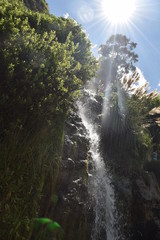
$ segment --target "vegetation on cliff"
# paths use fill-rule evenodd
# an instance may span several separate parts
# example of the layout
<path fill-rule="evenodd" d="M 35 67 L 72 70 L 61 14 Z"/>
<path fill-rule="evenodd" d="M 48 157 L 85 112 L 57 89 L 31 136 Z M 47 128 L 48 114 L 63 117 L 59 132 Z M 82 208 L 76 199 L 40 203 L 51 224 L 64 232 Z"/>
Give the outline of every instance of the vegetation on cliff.
<path fill-rule="evenodd" d="M 89 79 L 95 76 L 97 69 L 97 63 L 91 52 L 91 43 L 79 24 L 72 19 L 59 18 L 49 14 L 47 5 L 45 1 L 27 0 L 0 0 L 0 35 L 1 39 L 0 58 L 0 152 L 1 163 L 0 170 L 0 191 L 1 195 L 0 212 L 2 218 L 0 222 L 0 233 L 1 239 L 35 239 L 31 232 L 33 218 L 40 217 L 54 218 L 50 206 L 54 208 L 56 200 L 55 189 L 63 147 L 64 135 L 64 126 L 66 117 L 75 100 L 80 94 L 80 88 Z M 104 97 L 104 119 L 102 128 L 104 145 L 108 154 L 116 153 L 118 157 L 117 163 L 123 168 L 130 169 L 143 167 L 154 145 L 158 146 L 160 139 L 155 135 L 156 129 L 149 125 L 150 119 L 149 112 L 160 105 L 160 99 L 156 92 L 148 93 L 147 86 L 139 87 L 135 86 L 139 78 L 139 74 L 135 72 L 131 77 L 122 77 L 123 74 L 135 69 L 134 63 L 138 60 L 138 56 L 134 52 L 136 45 L 123 35 L 117 35 L 111 37 L 106 44 L 101 46 L 100 69 L 98 73 L 99 83 L 99 91 L 103 91 Z M 87 225 L 85 216 L 82 217 L 77 232 L 82 231 L 80 237 L 84 238 Z M 78 222 L 76 214 L 71 226 Z M 72 238 L 72 230 L 68 234 L 68 238 Z"/>
<path fill-rule="evenodd" d="M 47 12 L 45 13 L 49 12 L 48 7 L 48 5 L 45 0 L 37 0 L 39 1 L 35 0 L 23 0 L 24 4 L 30 9 L 34 11 L 43 12 Z"/>
<path fill-rule="evenodd" d="M 109 156 L 117 158 L 116 162 L 122 167 L 123 166 L 132 170 L 141 168 L 147 160 L 153 149 L 154 142 L 153 141 L 153 135 L 147 125 L 150 111 L 159 104 L 159 93 L 155 90 L 149 94 L 148 83 L 139 86 L 140 74 L 136 71 L 132 75 L 131 72 L 137 68 L 133 64 L 138 61 L 138 57 L 134 50 L 137 44 L 132 42 L 125 36 L 118 34 L 110 37 L 106 44 L 101 46 L 100 51 L 101 56 L 100 59 L 99 82 L 99 90 L 104 92 L 102 137 L 104 148 Z M 130 73 L 130 75 L 123 75 Z"/>
<path fill-rule="evenodd" d="M 118 34 L 111 37 L 106 43 L 106 45 L 102 45 L 100 51 L 101 55 L 100 59 L 99 82 L 98 92 L 103 96 L 103 114 L 102 118 L 103 122 L 101 134 L 102 139 L 103 155 L 105 157 L 106 165 L 109 165 L 112 171 L 113 183 L 115 188 L 116 198 L 116 205 L 119 212 L 118 226 L 120 229 L 120 239 L 140 239 L 149 240 L 153 238 L 158 240 L 160 237 L 159 233 L 160 225 L 159 215 L 160 193 L 159 182 L 160 184 L 160 159 L 154 160 L 152 154 L 158 152 L 159 159 L 160 139 L 160 98 L 159 93 L 155 90 L 150 93 L 148 83 L 140 85 L 141 76 L 133 64 L 138 59 L 133 50 L 136 45 L 124 36 Z"/>
<path fill-rule="evenodd" d="M 32 1 L 24 1 L 27 7 L 24 6 L 23 1 L 14 0 L 11 2 L 7 0 L 0 0 L 0 33 L 1 37 L 0 62 L 0 76 L 1 80 L 0 87 L 0 154 L 1 158 L 0 179 L 1 204 L 0 209 L 2 217 L 0 231 L 1 239 L 25 239 L 29 238 L 30 231 L 33 218 L 46 212 L 50 202 L 53 198 L 55 185 L 59 167 L 59 162 L 62 154 L 64 121 L 69 108 L 72 106 L 74 100 L 79 94 L 79 88 L 86 80 L 91 78 L 96 73 L 96 61 L 90 50 L 91 44 L 82 29 L 80 25 L 71 19 L 57 18 L 47 13 L 32 12 L 28 7 L 32 5 Z M 43 212 L 40 208 L 43 202 L 46 208 Z"/>

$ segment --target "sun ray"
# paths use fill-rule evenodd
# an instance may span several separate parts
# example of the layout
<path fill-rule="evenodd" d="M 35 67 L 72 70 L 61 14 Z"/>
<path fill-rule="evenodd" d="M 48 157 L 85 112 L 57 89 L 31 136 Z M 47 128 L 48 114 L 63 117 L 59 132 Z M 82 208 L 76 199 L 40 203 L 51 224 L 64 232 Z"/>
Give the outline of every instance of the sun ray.
<path fill-rule="evenodd" d="M 144 34 L 136 25 L 137 24 L 134 24 L 131 20 L 130 22 L 130 26 L 131 24 L 133 28 L 137 30 L 135 31 L 138 31 L 145 41 L 151 46 L 153 50 L 157 52 L 159 55 L 159 52 L 155 46 L 150 42 L 152 41 L 149 41 L 149 40 Z"/>

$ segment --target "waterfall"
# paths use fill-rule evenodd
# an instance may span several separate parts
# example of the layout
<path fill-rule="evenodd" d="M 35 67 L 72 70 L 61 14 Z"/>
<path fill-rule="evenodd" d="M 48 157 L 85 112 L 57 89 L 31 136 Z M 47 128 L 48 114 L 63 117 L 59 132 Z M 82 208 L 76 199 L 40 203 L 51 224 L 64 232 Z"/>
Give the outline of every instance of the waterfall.
<path fill-rule="evenodd" d="M 95 93 L 91 90 L 84 90 L 84 93 L 88 95 L 88 96 L 78 102 L 79 114 L 85 127 L 87 130 L 90 143 L 90 147 L 89 151 L 91 158 L 92 164 L 91 162 L 92 167 L 89 173 L 89 190 L 93 200 L 94 206 L 94 217 L 95 215 L 94 225 L 92 230 L 92 234 L 91 239 L 94 240 L 118 240 L 118 232 L 115 226 L 116 220 L 116 214 L 117 216 L 115 205 L 115 196 L 114 191 L 112 185 L 112 180 L 111 176 L 107 170 L 99 149 L 100 140 L 100 136 L 97 125 L 92 117 L 92 110 L 90 110 L 90 104 L 93 104 L 97 102 Z"/>

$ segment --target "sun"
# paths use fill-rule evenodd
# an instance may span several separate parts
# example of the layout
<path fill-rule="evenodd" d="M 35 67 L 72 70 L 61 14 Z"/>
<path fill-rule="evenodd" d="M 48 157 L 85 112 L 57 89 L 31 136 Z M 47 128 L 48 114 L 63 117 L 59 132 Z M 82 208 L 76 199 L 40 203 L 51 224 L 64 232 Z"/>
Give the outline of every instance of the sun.
<path fill-rule="evenodd" d="M 121 24 L 126 23 L 130 20 L 136 9 L 136 7 L 135 0 L 102 0 L 102 10 L 104 15 L 107 19 L 107 20 L 113 24 Z"/>

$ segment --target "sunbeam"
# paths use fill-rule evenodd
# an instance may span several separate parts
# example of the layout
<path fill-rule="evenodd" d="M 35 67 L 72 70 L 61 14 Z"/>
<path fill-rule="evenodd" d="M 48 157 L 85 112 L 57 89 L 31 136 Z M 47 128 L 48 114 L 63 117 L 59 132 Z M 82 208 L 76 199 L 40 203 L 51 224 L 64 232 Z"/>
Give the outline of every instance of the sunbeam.
<path fill-rule="evenodd" d="M 150 46 L 150 48 L 151 46 L 153 50 L 155 50 L 159 55 L 159 51 L 157 49 L 149 40 L 144 34 L 136 25 L 137 24 L 134 24 L 131 20 L 130 22 L 130 26 L 131 24 L 133 28 L 137 30 L 135 31 L 139 31 L 137 32 L 140 33 L 143 38 Z"/>

